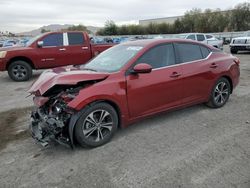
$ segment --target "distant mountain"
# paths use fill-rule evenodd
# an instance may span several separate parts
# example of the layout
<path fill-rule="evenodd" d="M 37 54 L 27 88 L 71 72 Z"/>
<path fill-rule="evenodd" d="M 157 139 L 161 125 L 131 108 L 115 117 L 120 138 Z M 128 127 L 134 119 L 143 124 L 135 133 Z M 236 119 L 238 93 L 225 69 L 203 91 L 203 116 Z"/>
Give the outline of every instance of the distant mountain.
<path fill-rule="evenodd" d="M 45 30 L 54 31 L 59 31 L 63 29 L 68 29 L 66 28 L 70 27 L 74 25 L 66 24 L 62 25 L 58 24 L 52 24 L 50 25 L 45 26 L 38 28 L 38 29 L 26 32 L 16 33 L 18 35 L 35 36 L 41 34 L 41 30 Z M 92 31 L 90 32 L 94 34 L 101 28 L 97 27 L 91 26 L 86 26 L 89 31 Z"/>

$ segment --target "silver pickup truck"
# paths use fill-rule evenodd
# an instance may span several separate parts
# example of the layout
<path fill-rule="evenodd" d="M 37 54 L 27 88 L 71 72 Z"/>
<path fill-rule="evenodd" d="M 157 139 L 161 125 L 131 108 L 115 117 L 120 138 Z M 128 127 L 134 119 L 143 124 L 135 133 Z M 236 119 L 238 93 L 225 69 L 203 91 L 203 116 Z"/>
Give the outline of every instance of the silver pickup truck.
<path fill-rule="evenodd" d="M 248 32 L 245 32 L 244 36 L 242 37 L 233 38 L 231 41 L 230 46 L 230 50 L 232 54 L 236 54 L 239 51 L 250 51 L 250 31 L 246 31 Z"/>
<path fill-rule="evenodd" d="M 212 35 L 211 34 L 199 33 L 184 33 L 182 34 L 174 35 L 174 38 L 179 38 L 195 40 L 201 42 L 215 47 L 219 49 L 223 50 L 223 41 L 218 39 Z"/>

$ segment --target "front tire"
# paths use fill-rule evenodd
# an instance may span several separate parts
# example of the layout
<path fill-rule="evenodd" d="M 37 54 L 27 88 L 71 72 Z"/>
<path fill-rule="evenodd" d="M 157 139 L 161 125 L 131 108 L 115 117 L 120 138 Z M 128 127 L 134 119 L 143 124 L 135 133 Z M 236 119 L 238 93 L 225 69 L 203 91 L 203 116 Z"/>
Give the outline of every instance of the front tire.
<path fill-rule="evenodd" d="M 78 143 L 83 147 L 89 147 L 91 148 L 100 146 L 110 141 L 117 129 L 118 125 L 118 117 L 117 113 L 114 108 L 110 105 L 104 102 L 99 102 L 101 103 L 96 103 L 92 105 L 89 105 L 83 109 L 83 113 L 82 114 L 77 122 L 75 129 L 75 137 Z"/>
<path fill-rule="evenodd" d="M 11 79 L 18 82 L 25 81 L 29 80 L 32 76 L 32 68 L 28 63 L 24 61 L 18 60 L 19 61 L 15 61 L 10 64 L 8 68 L 8 74 Z"/>
<path fill-rule="evenodd" d="M 228 100 L 231 93 L 231 86 L 227 78 L 221 77 L 216 83 L 211 92 L 209 101 L 206 105 L 212 108 L 219 108 L 225 105 Z"/>

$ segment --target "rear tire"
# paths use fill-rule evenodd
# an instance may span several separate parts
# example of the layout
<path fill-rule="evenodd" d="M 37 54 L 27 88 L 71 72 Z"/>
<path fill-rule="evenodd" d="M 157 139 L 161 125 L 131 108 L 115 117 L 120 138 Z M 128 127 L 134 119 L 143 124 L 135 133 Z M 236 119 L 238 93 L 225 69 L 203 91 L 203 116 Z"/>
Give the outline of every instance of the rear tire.
<path fill-rule="evenodd" d="M 117 129 L 118 125 L 118 117 L 117 113 L 114 108 L 110 105 L 104 102 L 99 102 L 101 103 L 94 103 L 96 104 L 86 106 L 82 111 L 83 111 L 82 115 L 81 115 L 76 124 L 75 131 L 74 130 L 76 140 L 82 147 L 86 147 L 91 148 L 100 146 L 105 144 L 110 141 Z"/>
<path fill-rule="evenodd" d="M 209 101 L 205 104 L 208 106 L 212 108 L 219 108 L 225 105 L 228 100 L 231 93 L 231 86 L 227 78 L 221 77 L 216 83 L 211 92 Z"/>
<path fill-rule="evenodd" d="M 32 68 L 27 62 L 20 60 L 18 60 L 11 63 L 8 68 L 8 74 L 11 79 L 15 81 L 20 82 L 29 80 L 32 76 Z"/>

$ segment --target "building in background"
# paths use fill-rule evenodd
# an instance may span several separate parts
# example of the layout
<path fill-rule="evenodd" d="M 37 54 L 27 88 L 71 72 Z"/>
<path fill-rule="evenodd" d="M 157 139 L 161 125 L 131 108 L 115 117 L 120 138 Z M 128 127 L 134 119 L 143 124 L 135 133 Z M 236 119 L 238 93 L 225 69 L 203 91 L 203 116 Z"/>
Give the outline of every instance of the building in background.
<path fill-rule="evenodd" d="M 149 19 L 139 20 L 139 25 L 145 26 L 151 23 L 155 24 L 159 24 L 163 23 L 172 24 L 178 19 L 181 19 L 185 16 L 183 15 L 179 16 L 165 17 L 161 18 Z M 224 14 L 225 14 L 230 11 L 233 11 L 231 10 L 228 10 L 224 11 L 218 11 L 220 12 Z M 212 12 L 210 13 L 212 14 L 218 12 L 216 11 Z"/>
<path fill-rule="evenodd" d="M 159 18 L 151 19 L 139 20 L 139 25 L 145 26 L 151 23 L 158 24 L 165 23 L 172 24 L 178 19 L 180 19 L 184 17 L 185 16 L 172 16 L 174 17 L 169 17 Z"/>

